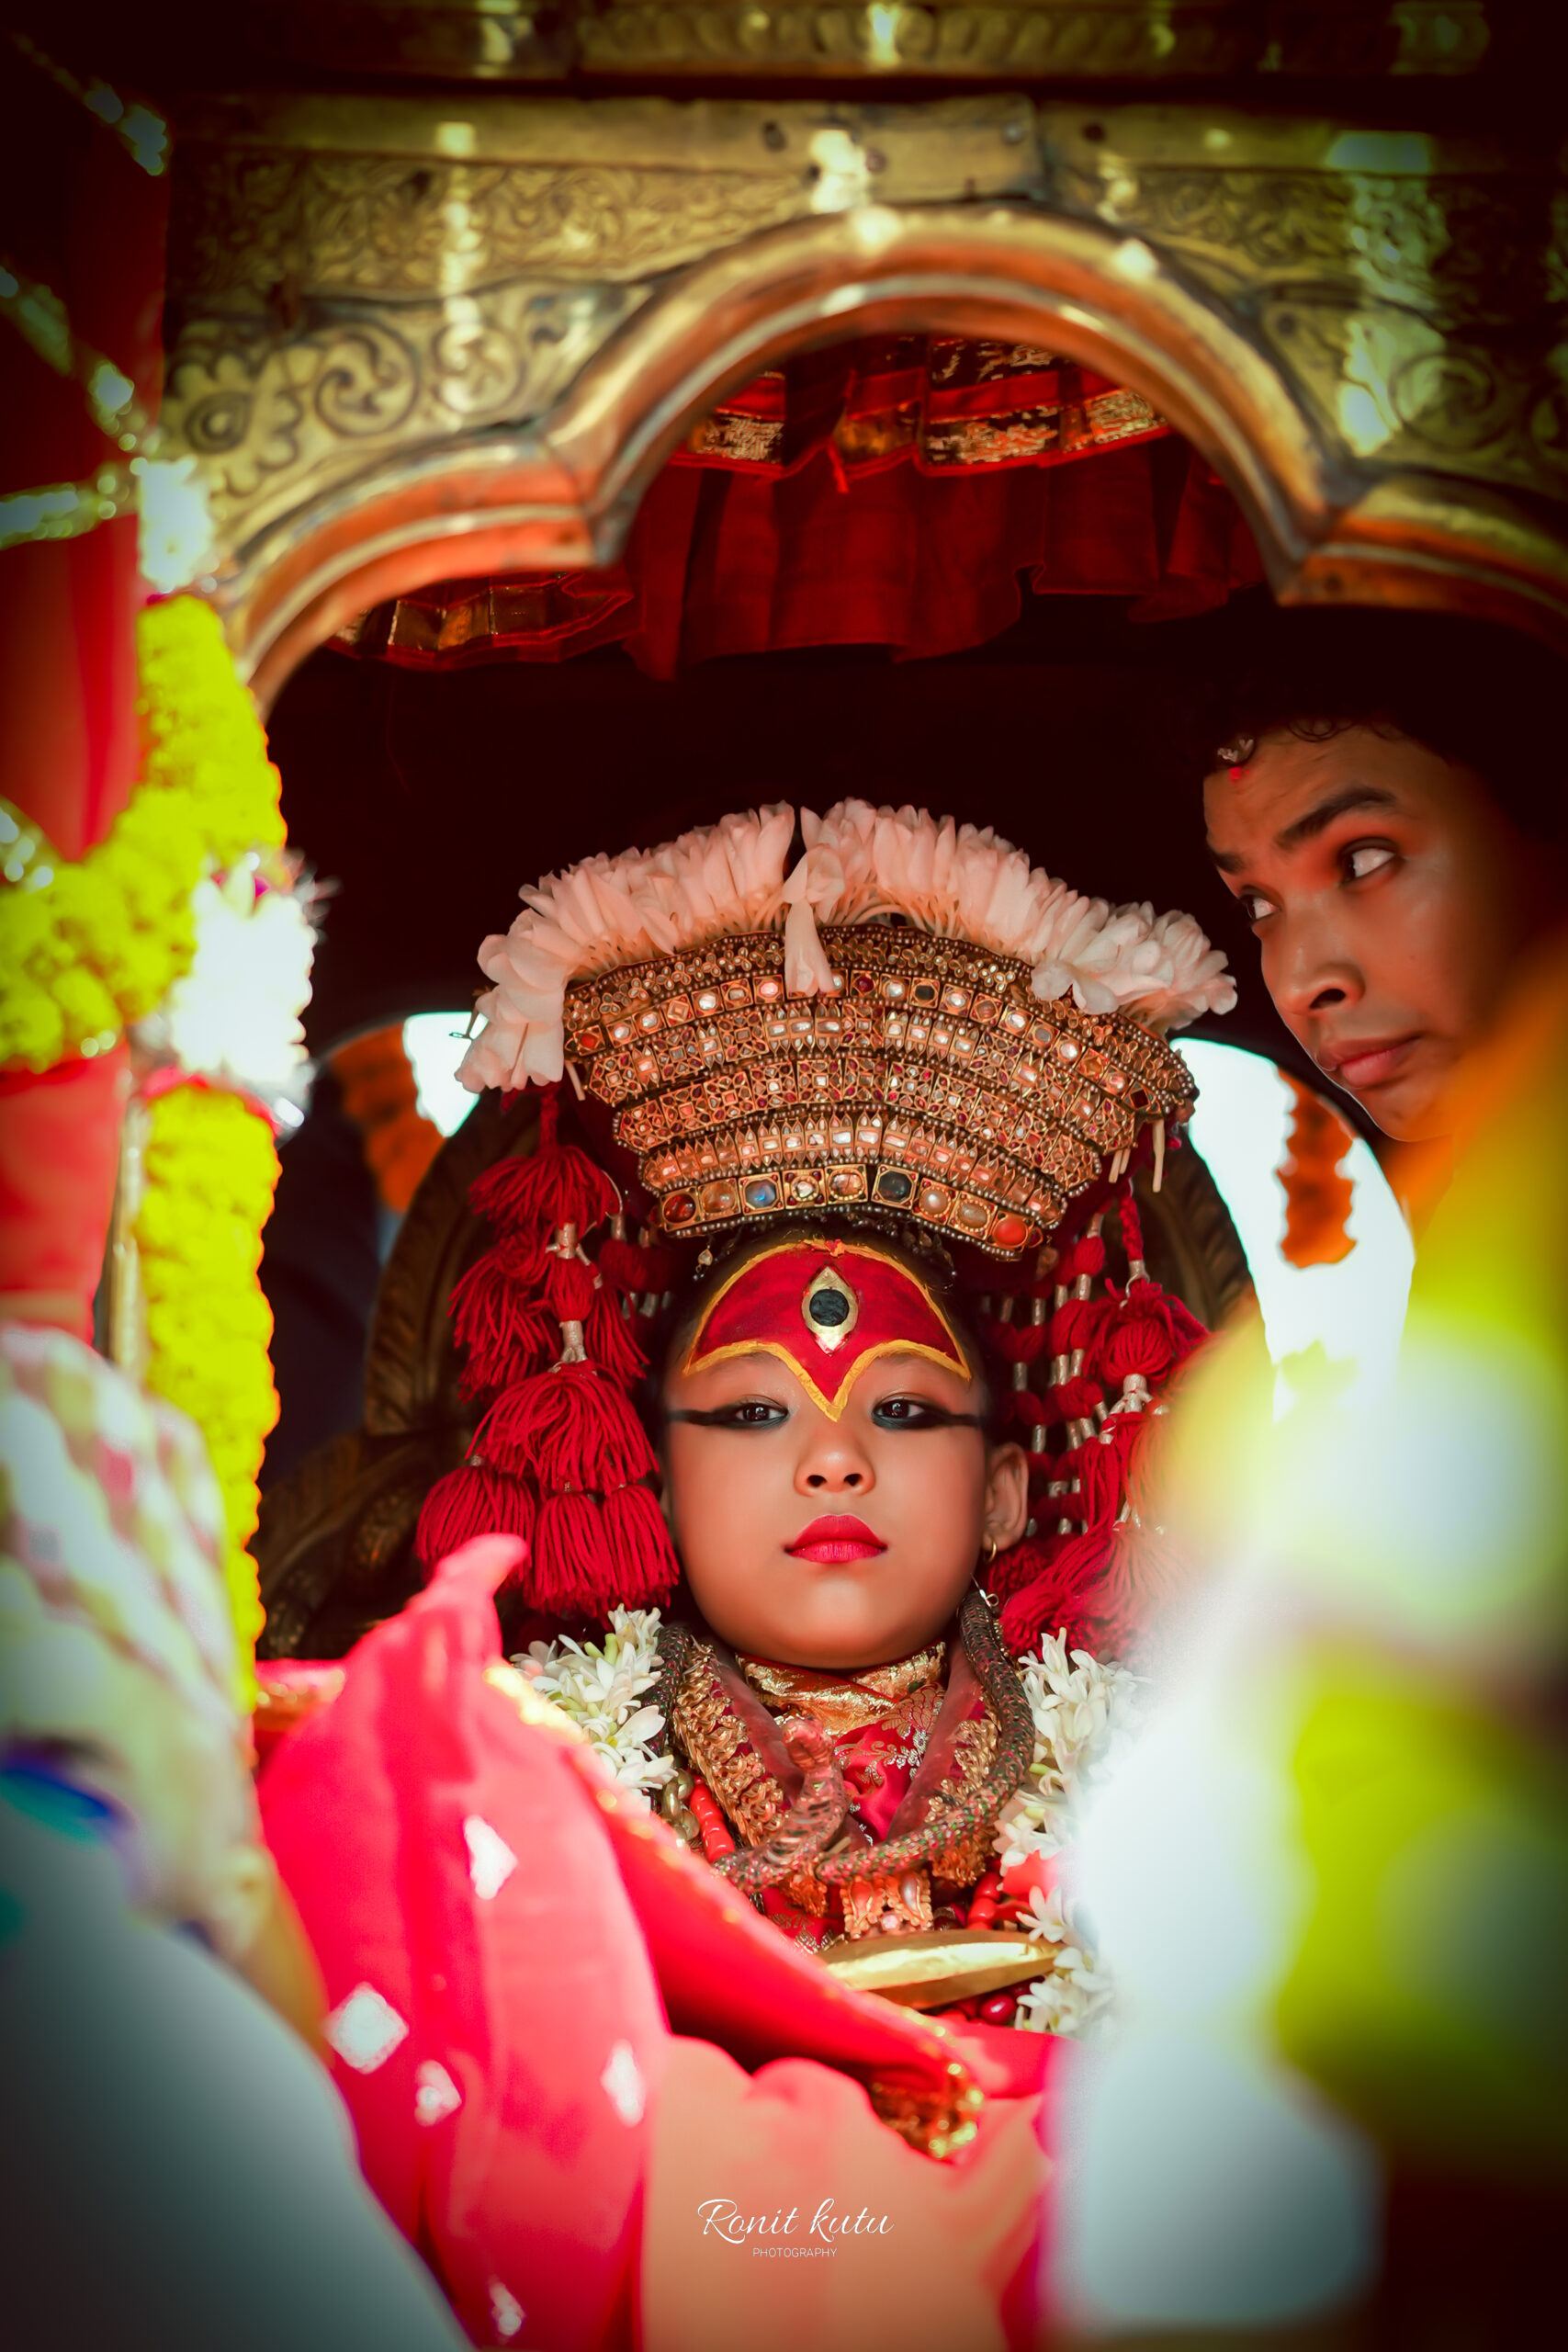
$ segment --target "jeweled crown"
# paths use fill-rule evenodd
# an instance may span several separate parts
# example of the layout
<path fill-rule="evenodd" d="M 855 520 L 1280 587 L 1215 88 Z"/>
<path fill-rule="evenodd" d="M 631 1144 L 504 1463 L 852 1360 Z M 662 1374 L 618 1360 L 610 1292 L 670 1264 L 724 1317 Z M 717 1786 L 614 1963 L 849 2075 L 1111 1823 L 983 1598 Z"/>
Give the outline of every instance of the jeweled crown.
<path fill-rule="evenodd" d="M 1172 1118 L 1194 1099 L 1188 1069 L 1157 1035 L 1126 1013 L 1082 1012 L 1068 995 L 1043 1003 L 1032 992 L 1030 965 L 960 940 L 879 922 L 821 929 L 832 984 L 807 996 L 788 992 L 785 938 L 775 931 L 725 937 L 575 983 L 564 994 L 565 1050 L 587 1091 L 613 1111 L 615 1141 L 633 1154 L 666 1233 L 709 1234 L 782 1216 L 877 1205 L 1000 1257 L 1015 1258 L 1044 1238 L 1077 1194 L 1121 1171 L 1143 1127 Z"/>

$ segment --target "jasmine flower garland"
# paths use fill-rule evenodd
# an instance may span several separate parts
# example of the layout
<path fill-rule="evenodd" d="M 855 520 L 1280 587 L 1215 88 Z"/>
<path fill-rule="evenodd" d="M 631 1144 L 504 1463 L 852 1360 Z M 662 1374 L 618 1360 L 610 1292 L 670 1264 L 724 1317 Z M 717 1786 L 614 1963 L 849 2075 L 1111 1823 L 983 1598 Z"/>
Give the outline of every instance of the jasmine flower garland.
<path fill-rule="evenodd" d="M 1043 1637 L 1037 1657 L 1025 1657 L 1019 1666 L 1035 1724 L 1035 1752 L 1026 1781 L 1001 1812 L 995 1847 L 1005 1872 L 1034 1858 L 1054 1861 L 1070 1851 L 1082 1800 L 1107 1771 L 1120 1742 L 1134 1727 L 1137 1679 L 1120 1664 L 1100 1662 L 1084 1649 L 1068 1653 L 1059 1637 Z M 1032 1890 L 1023 1928 L 1041 1946 L 1048 1972 L 1023 1989 L 1015 2023 L 1028 2030 L 1076 2035 L 1107 2007 L 1113 1986 L 1076 1928 L 1061 1885 Z"/>
<path fill-rule="evenodd" d="M 536 1642 L 512 1662 L 528 1673 L 537 1694 L 552 1701 L 587 1736 L 620 1784 L 645 1800 L 674 1776 L 675 1765 L 652 1746 L 665 1729 L 660 1711 L 638 1702 L 658 1679 L 660 1611 L 615 1608 L 603 1645 L 581 1645 L 567 1637 L 551 1645 Z"/>

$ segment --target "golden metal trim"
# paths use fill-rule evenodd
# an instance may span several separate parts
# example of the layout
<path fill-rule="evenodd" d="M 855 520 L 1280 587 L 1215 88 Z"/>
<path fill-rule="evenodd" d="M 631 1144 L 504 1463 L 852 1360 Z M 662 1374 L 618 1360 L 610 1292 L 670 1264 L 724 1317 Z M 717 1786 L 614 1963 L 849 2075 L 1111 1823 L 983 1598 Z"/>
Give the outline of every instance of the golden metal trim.
<path fill-rule="evenodd" d="M 876 1994 L 902 2007 L 921 2009 L 946 2006 L 1045 1974 L 1048 1963 L 1040 1945 L 1021 1934 L 996 1930 L 937 1929 L 909 1934 L 877 1936 L 827 1951 L 823 1962 L 839 1982 L 859 1992 Z"/>

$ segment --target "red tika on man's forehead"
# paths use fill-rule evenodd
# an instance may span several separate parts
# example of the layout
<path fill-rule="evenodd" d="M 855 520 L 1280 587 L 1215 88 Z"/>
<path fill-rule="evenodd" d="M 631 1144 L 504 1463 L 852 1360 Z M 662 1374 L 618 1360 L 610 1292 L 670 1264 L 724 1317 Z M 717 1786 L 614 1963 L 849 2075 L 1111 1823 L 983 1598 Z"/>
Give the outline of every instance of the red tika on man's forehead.
<path fill-rule="evenodd" d="M 958 1340 L 930 1291 L 901 1263 L 872 1244 L 824 1240 L 782 1244 L 752 1260 L 722 1286 L 704 1314 L 682 1368 L 691 1374 L 733 1357 L 760 1351 L 775 1354 L 794 1371 L 815 1401 L 834 1420 L 841 1415 L 856 1380 L 871 1361 L 894 1353 L 924 1356 L 966 1381 L 973 1377 Z"/>

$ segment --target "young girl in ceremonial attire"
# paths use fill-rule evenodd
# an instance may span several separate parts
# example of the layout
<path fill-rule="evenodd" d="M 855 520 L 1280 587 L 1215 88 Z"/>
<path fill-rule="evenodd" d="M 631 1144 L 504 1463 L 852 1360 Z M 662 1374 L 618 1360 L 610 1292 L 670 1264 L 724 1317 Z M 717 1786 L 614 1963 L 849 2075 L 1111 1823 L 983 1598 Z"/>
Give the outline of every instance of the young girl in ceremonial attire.
<path fill-rule="evenodd" d="M 988 2346 L 1033 2342 L 1045 2182 L 1040 2113 L 1055 2035 L 1084 2024 L 1107 1996 L 1055 1881 L 1074 1790 L 1128 1702 L 1127 1653 L 1150 1566 L 1135 1510 L 1139 1451 L 1161 1385 L 1200 1334 L 1145 1275 L 1126 1173 L 1140 1153 L 1158 1160 L 1192 1091 L 1163 1033 L 1232 999 L 1219 959 L 1190 919 L 1084 900 L 988 833 L 851 802 L 822 818 L 772 808 L 547 880 L 479 959 L 493 983 L 463 1070 L 471 1085 L 543 1090 L 536 1148 L 493 1166 L 473 1190 L 492 1238 L 452 1299 L 469 1393 L 485 1405 L 468 1460 L 430 1494 L 420 1530 L 430 1588 L 355 1653 L 341 1697 L 284 1745 L 263 1784 L 268 1832 L 328 1978 L 328 2033 L 372 2184 L 438 2274 L 475 2342 L 542 2346 Z M 505 1660 L 492 1593 L 567 1628 Z M 1128 1280 L 1104 1282 L 1107 1215 L 1124 1236 Z"/>

